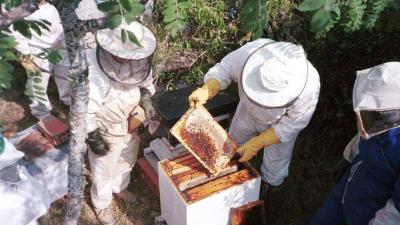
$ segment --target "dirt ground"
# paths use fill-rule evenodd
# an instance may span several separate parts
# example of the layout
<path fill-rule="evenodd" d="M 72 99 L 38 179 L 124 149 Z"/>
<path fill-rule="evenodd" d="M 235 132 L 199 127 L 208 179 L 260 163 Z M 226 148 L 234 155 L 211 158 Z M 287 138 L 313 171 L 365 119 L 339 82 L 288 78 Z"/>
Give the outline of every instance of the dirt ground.
<path fill-rule="evenodd" d="M 296 143 L 290 168 L 290 173 L 287 180 L 288 186 L 283 207 L 279 215 L 279 225 L 305 225 L 320 206 L 337 180 L 337 173 L 333 168 L 342 156 L 342 152 L 347 143 L 356 133 L 356 122 L 352 107 L 352 89 L 355 78 L 355 71 L 371 67 L 380 63 L 391 61 L 400 61 L 400 56 L 397 51 L 400 47 L 400 35 L 386 35 L 382 33 L 364 33 L 350 34 L 349 36 L 343 35 L 341 39 L 332 39 L 321 45 L 311 39 L 305 46 L 310 60 L 317 69 L 321 78 L 321 90 L 319 103 L 310 124 L 299 136 Z M 160 214 L 158 200 L 144 184 L 134 170 L 129 188 L 139 197 L 142 203 L 136 207 L 125 204 L 117 200 L 113 202 L 113 208 L 120 224 L 153 225 L 154 217 Z M 29 101 L 23 94 L 23 82 L 18 81 L 13 91 L 0 94 L 0 127 L 4 128 L 6 133 L 19 131 L 34 123 L 35 119 L 30 116 L 28 107 Z M 39 220 L 42 225 L 60 224 L 65 210 L 65 198 L 53 203 L 49 212 Z M 84 225 L 97 224 L 93 211 L 90 204 L 89 185 L 85 189 L 84 201 L 80 224 Z M 56 115 L 65 118 L 67 114 L 57 101 L 53 101 Z M 50 95 L 52 100 L 58 99 L 54 84 L 50 83 Z M 252 161 L 258 169 L 261 161 L 261 154 Z"/>

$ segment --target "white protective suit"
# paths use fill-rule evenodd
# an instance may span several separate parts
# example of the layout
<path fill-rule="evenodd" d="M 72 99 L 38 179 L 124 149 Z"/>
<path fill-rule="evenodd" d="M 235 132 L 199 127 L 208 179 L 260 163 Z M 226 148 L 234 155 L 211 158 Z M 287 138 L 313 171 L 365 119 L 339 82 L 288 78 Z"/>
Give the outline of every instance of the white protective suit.
<path fill-rule="evenodd" d="M 66 105 L 70 105 L 71 101 L 71 88 L 68 79 L 69 61 L 65 43 L 64 32 L 57 9 L 52 5 L 47 3 L 39 5 L 39 9 L 24 19 L 29 20 L 46 20 L 51 22 L 50 31 L 44 29 L 40 30 L 43 34 L 39 35 L 32 31 L 32 38 L 30 39 L 25 37 L 18 32 L 11 30 L 10 36 L 13 36 L 16 40 L 18 44 L 16 48 L 19 52 L 25 55 L 33 54 L 33 61 L 41 69 L 42 82 L 38 84 L 45 90 L 47 90 L 48 83 L 51 73 L 53 73 L 61 101 Z M 30 107 L 33 115 L 39 119 L 49 114 L 52 108 L 47 95 L 42 97 L 47 101 L 41 101 L 44 105 L 39 104 L 39 100 L 33 99 Z M 43 51 L 43 49 L 51 49 L 57 49 L 63 58 L 55 65 L 51 64 L 47 59 L 42 59 L 36 56 L 35 56 Z"/>
<path fill-rule="evenodd" d="M 239 83 L 239 91 L 240 101 L 233 119 L 229 132 L 235 141 L 240 145 L 244 144 L 248 140 L 269 128 L 273 127 L 281 142 L 264 148 L 263 164 L 261 169 L 262 173 L 262 179 L 273 186 L 277 186 L 283 183 L 284 179 L 288 176 L 288 170 L 291 159 L 293 147 L 298 133 L 307 126 L 312 116 L 318 101 L 320 87 L 319 76 L 315 68 L 308 61 L 308 79 L 304 90 L 291 106 L 280 108 L 272 108 L 266 109 L 255 105 L 248 100 Z M 267 39 L 260 39 L 251 42 L 232 52 L 222 59 L 222 61 L 210 69 L 205 76 L 204 81 L 211 79 L 215 79 L 219 81 L 222 90 L 227 88 L 232 81 L 237 82 L 241 76 L 245 63 L 250 55 L 264 45 L 273 40 Z"/>
<path fill-rule="evenodd" d="M 5 138 L 5 151 L 0 156 L 0 218 L 1 224 L 8 225 L 33 225 L 38 224 L 37 219 L 46 213 L 50 206 L 51 202 L 50 194 L 42 184 L 28 173 L 27 169 L 18 165 L 17 161 L 22 158 L 24 154 L 21 152 L 16 150 L 14 146 Z"/>
<path fill-rule="evenodd" d="M 121 192 L 127 188 L 130 180 L 130 173 L 136 161 L 138 153 L 140 141 L 136 133 L 132 134 L 128 133 L 128 116 L 139 103 L 141 95 L 140 88 L 147 88 L 153 95 L 155 91 L 152 78 L 151 73 L 147 79 L 138 86 L 134 86 L 124 85 L 111 80 L 108 77 L 101 69 L 97 61 L 96 54 L 96 48 L 87 50 L 87 57 L 89 65 L 89 89 L 90 87 L 87 120 L 88 128 L 87 133 L 91 132 L 98 128 L 100 129 L 101 136 L 109 148 L 109 152 L 103 156 L 96 155 L 89 150 L 89 159 L 91 167 L 93 183 L 91 189 L 91 196 L 93 204 L 96 208 L 101 209 L 108 207 L 112 200 L 112 194 Z"/>

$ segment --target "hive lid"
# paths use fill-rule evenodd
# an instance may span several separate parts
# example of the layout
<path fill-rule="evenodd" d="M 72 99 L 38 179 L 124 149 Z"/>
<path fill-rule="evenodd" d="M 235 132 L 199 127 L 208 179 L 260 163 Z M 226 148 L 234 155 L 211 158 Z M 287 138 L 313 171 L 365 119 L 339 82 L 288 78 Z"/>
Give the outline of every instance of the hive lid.
<path fill-rule="evenodd" d="M 213 174 L 217 174 L 223 170 L 233 156 L 237 147 L 235 143 L 223 128 L 217 123 L 209 112 L 202 106 L 197 106 L 199 107 L 189 109 L 175 125 L 171 128 L 171 132 L 204 166 L 206 168 Z"/>

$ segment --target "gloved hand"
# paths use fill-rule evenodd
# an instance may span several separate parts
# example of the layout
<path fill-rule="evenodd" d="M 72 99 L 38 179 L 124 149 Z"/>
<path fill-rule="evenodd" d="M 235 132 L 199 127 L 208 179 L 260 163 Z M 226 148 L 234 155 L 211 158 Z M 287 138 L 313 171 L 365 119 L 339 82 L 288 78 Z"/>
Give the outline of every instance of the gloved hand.
<path fill-rule="evenodd" d="M 89 146 L 91 151 L 97 155 L 106 155 L 109 150 L 106 144 L 102 138 L 100 134 L 100 133 L 99 129 L 97 129 L 89 133 L 88 134 L 88 138 L 87 136 L 86 142 Z"/>
<path fill-rule="evenodd" d="M 141 88 L 143 89 L 140 89 L 141 94 L 140 103 L 141 107 L 144 109 L 146 118 L 150 120 L 154 118 L 156 114 L 156 112 L 152 103 L 151 96 L 152 96 L 149 90 L 145 88 Z"/>
<path fill-rule="evenodd" d="M 210 79 L 205 82 L 205 84 L 200 88 L 199 88 L 192 92 L 193 93 L 189 96 L 189 100 L 190 106 L 191 108 L 196 106 L 196 104 L 201 104 L 201 105 L 205 104 L 208 99 L 210 99 L 216 95 L 220 89 L 220 84 L 218 80 L 214 79 Z"/>
<path fill-rule="evenodd" d="M 253 158 L 261 148 L 265 147 L 270 145 L 279 143 L 280 141 L 276 134 L 274 128 L 270 128 L 265 131 L 247 141 L 247 142 L 237 149 L 237 152 L 241 154 L 243 156 L 238 160 L 241 162 L 246 162 Z"/>

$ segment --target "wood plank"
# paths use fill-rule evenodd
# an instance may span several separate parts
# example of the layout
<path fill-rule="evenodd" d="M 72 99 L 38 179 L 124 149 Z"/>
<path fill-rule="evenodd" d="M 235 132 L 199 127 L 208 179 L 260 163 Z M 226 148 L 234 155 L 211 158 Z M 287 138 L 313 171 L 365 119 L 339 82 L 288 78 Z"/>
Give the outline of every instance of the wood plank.
<path fill-rule="evenodd" d="M 139 173 L 140 177 L 144 180 L 152 192 L 157 196 L 159 196 L 159 189 L 158 174 L 154 170 L 148 161 L 143 157 L 137 160 L 137 161 Z"/>
<path fill-rule="evenodd" d="M 180 177 L 176 180 L 177 184 L 178 187 L 180 191 L 184 191 L 190 188 L 192 188 L 205 183 L 219 178 L 226 175 L 237 171 L 238 169 L 237 165 L 234 165 L 236 166 L 226 168 L 222 171 L 216 176 L 210 176 L 209 172 L 205 170 L 182 177 Z"/>
<path fill-rule="evenodd" d="M 204 184 L 182 192 L 182 195 L 186 201 L 186 202 L 190 203 L 206 197 L 212 195 L 212 194 L 238 184 L 240 184 L 246 181 L 256 177 L 254 173 L 253 173 L 247 169 L 243 169 L 243 170 L 233 173 L 217 179 Z"/>
<path fill-rule="evenodd" d="M 264 224 L 263 217 L 264 219 L 264 202 L 263 200 L 259 200 L 257 201 L 251 202 L 245 205 L 235 208 L 232 209 L 231 220 L 231 225 L 249 225 L 260 224 Z"/>

